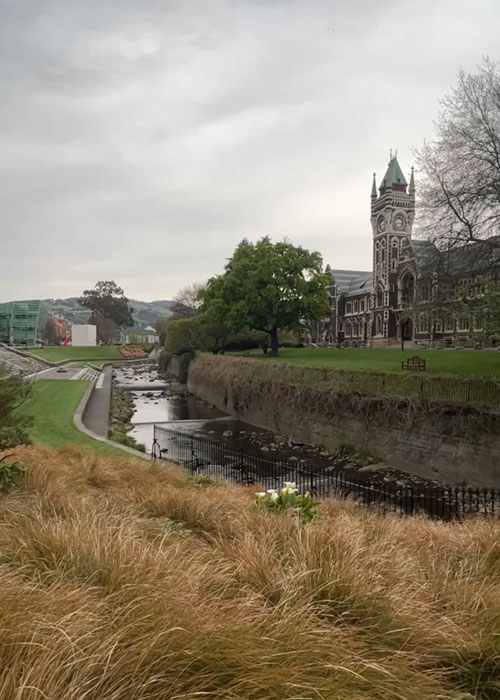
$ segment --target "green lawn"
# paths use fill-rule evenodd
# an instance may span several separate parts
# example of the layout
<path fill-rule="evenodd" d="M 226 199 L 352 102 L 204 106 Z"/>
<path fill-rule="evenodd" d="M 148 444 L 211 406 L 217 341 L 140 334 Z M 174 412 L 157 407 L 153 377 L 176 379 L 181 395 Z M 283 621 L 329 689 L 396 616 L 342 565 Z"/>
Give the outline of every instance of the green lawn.
<path fill-rule="evenodd" d="M 124 359 L 120 352 L 120 346 L 92 346 L 88 347 L 70 346 L 54 346 L 52 347 L 36 348 L 29 351 L 30 353 L 50 362 L 58 362 L 64 360 L 81 360 L 83 361 Z"/>
<path fill-rule="evenodd" d="M 242 356 L 248 356 L 265 361 L 279 361 L 316 367 L 325 367 L 349 370 L 371 370 L 389 372 L 401 372 L 401 361 L 406 358 L 417 355 L 426 359 L 426 368 L 428 373 L 439 374 L 490 376 L 500 376 L 500 352 L 483 352 L 431 350 L 363 349 L 283 348 L 281 348 L 279 358 L 265 357 L 260 349 L 239 353 L 232 353 Z"/>
<path fill-rule="evenodd" d="M 84 381 L 64 380 L 39 380 L 33 386 L 32 397 L 17 410 L 21 413 L 34 416 L 35 422 L 29 432 L 33 442 L 43 443 L 53 447 L 58 447 L 70 444 L 88 448 L 98 452 L 114 456 L 124 457 L 125 453 L 121 450 L 117 449 L 93 439 L 77 429 L 73 422 L 73 416 L 88 386 L 88 382 Z"/>

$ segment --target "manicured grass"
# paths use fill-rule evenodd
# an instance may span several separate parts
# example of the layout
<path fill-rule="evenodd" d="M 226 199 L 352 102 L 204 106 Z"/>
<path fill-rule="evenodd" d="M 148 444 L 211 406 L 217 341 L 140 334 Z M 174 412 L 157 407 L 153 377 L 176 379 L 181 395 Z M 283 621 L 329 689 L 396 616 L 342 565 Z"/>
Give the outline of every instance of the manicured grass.
<path fill-rule="evenodd" d="M 316 367 L 325 367 L 349 370 L 367 370 L 389 372 L 401 372 L 401 360 L 417 355 L 426 360 L 426 373 L 439 374 L 449 374 L 469 376 L 473 375 L 482 376 L 500 376 L 500 352 L 480 352 L 436 350 L 419 350 L 411 349 L 403 351 L 395 349 L 361 349 L 281 348 L 279 358 L 264 356 L 261 350 L 253 350 L 241 353 L 232 353 L 242 356 L 248 356 L 265 361 L 279 361 Z"/>
<path fill-rule="evenodd" d="M 62 380 L 39 380 L 33 386 L 33 392 L 31 398 L 18 409 L 20 413 L 34 416 L 34 424 L 29 431 L 31 439 L 36 443 L 41 443 L 54 447 L 58 447 L 69 444 L 88 448 L 104 454 L 124 457 L 124 452 L 93 439 L 78 430 L 73 423 L 73 415 L 88 386 L 88 382 L 84 381 Z"/>
<path fill-rule="evenodd" d="M 64 360 L 103 360 L 124 359 L 120 351 L 121 346 L 93 346 L 89 347 L 67 346 L 55 346 L 51 347 L 36 348 L 29 351 L 30 353 L 50 362 L 58 362 Z"/>

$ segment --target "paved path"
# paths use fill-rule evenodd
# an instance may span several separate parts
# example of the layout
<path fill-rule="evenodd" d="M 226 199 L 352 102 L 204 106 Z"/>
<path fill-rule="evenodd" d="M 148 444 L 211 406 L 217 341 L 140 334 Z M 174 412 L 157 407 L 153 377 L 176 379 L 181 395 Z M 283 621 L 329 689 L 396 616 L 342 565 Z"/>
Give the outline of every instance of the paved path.
<path fill-rule="evenodd" d="M 34 380 L 43 379 L 61 379 L 65 380 L 72 379 L 77 379 L 76 375 L 80 372 L 80 369 L 75 367 L 67 367 L 65 372 L 58 371 L 58 368 L 53 367 L 38 372 L 29 376 L 30 379 Z"/>
<path fill-rule="evenodd" d="M 112 372 L 112 366 L 106 366 L 97 381 L 93 392 L 89 400 L 83 417 L 83 421 L 86 426 L 95 433 L 104 437 L 108 436 Z"/>

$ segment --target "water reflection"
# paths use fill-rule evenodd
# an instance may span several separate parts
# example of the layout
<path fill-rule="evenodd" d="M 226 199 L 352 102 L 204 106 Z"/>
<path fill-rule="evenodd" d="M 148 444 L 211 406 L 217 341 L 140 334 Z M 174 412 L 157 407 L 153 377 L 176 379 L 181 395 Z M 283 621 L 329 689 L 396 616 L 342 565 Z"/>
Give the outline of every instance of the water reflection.
<path fill-rule="evenodd" d="M 144 445 L 149 454 L 153 441 L 155 424 L 200 435 L 227 444 L 230 449 L 274 461 L 281 461 L 299 466 L 302 461 L 320 468 L 348 470 L 358 478 L 368 478 L 383 481 L 395 481 L 400 485 L 424 483 L 431 484 L 428 480 L 393 469 L 381 464 L 362 466 L 347 462 L 336 454 L 315 445 L 307 445 L 271 431 L 241 422 L 186 392 L 175 393 L 170 387 L 165 390 L 155 391 L 149 390 L 131 392 L 134 404 L 133 428 L 127 433 Z M 140 384 L 162 382 L 154 365 L 135 366 L 113 370 L 114 381 L 125 384 Z"/>
<path fill-rule="evenodd" d="M 167 423 L 171 421 L 200 420 L 208 420 L 221 417 L 226 414 L 216 408 L 185 392 L 174 392 L 169 389 L 156 391 L 150 389 L 146 391 L 133 391 L 131 395 L 134 403 L 134 413 L 131 422 L 134 427 L 129 433 L 139 442 L 145 444 L 147 451 L 150 451 L 153 438 L 153 424 L 158 423 Z M 121 384 L 144 384 L 165 383 L 159 377 L 156 367 L 152 365 L 136 365 L 131 367 L 117 368 L 112 372 L 114 381 Z"/>

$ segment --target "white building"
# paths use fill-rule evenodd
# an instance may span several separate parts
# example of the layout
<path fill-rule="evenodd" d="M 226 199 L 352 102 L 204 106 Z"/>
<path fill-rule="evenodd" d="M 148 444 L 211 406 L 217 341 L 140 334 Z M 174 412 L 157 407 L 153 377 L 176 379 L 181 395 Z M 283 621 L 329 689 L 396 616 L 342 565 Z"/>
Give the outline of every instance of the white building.
<path fill-rule="evenodd" d="M 121 344 L 139 344 L 153 345 L 159 342 L 159 335 L 157 331 L 149 325 L 148 327 L 144 328 L 135 327 L 126 329 L 120 332 L 120 340 Z"/>
<path fill-rule="evenodd" d="M 71 329 L 72 339 L 72 345 L 77 347 L 96 346 L 96 326 L 88 324 L 74 324 Z"/>

